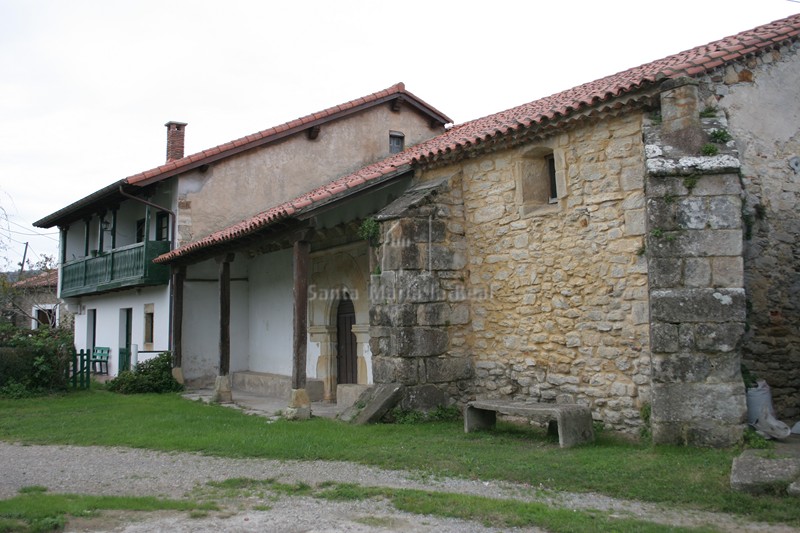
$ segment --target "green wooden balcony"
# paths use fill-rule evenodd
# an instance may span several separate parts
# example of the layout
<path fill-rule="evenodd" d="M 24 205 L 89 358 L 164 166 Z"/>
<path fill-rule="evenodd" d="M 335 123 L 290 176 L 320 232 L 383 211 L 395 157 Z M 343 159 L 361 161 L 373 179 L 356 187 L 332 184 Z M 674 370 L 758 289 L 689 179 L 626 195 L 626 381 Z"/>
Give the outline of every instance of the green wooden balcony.
<path fill-rule="evenodd" d="M 61 298 L 74 297 L 142 286 L 167 284 L 170 274 L 169 267 L 152 263 L 153 258 L 169 251 L 171 244 L 167 241 L 148 241 L 150 242 L 130 245 L 105 252 L 95 257 L 89 257 L 67 262 L 62 266 L 61 289 Z"/>

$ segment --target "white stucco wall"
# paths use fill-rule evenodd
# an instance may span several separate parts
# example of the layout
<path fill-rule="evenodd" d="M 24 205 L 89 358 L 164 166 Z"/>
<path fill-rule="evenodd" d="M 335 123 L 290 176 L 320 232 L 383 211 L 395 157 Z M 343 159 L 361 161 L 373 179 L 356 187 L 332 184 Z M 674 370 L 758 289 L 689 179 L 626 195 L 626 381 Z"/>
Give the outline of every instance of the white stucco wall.
<path fill-rule="evenodd" d="M 89 349 L 90 335 L 89 326 L 87 318 L 91 309 L 96 310 L 96 329 L 95 346 L 111 347 L 109 370 L 110 375 L 116 375 L 118 371 L 118 362 L 120 343 L 122 332 L 120 310 L 128 308 L 132 309 L 131 343 L 138 345 L 140 350 L 144 350 L 144 309 L 146 304 L 154 304 L 154 337 L 153 350 L 159 353 L 169 349 L 169 290 L 167 286 L 159 286 L 118 292 L 82 298 L 80 302 L 81 312 L 75 315 L 75 345 L 78 350 Z M 158 353 L 140 353 L 139 362 L 154 357 Z"/>
<path fill-rule="evenodd" d="M 259 256 L 249 262 L 250 296 L 249 314 L 250 334 L 250 370 L 288 375 L 292 373 L 293 292 L 292 273 L 292 250 L 285 250 Z M 315 373 L 316 357 L 310 356 L 307 363 L 307 375 L 313 377 Z"/>
<path fill-rule="evenodd" d="M 392 112 L 388 105 L 380 105 L 364 111 L 324 124 L 318 137 L 311 141 L 303 131 L 273 143 L 232 156 L 206 167 L 181 174 L 176 192 L 178 203 L 178 239 L 182 245 L 300 195 L 389 155 L 389 131 L 403 132 L 406 147 L 419 143 L 443 132 L 443 128 L 430 128 L 429 119 L 405 104 L 400 112 Z"/>
<path fill-rule="evenodd" d="M 219 300 L 218 265 L 213 259 L 188 268 L 184 288 L 183 329 L 182 338 L 182 368 L 185 380 L 211 382 L 218 373 L 219 363 Z M 247 370 L 249 366 L 249 283 L 247 279 L 247 261 L 238 256 L 231 264 L 231 310 L 230 325 L 231 349 L 230 372 Z"/>
<path fill-rule="evenodd" d="M 741 180 L 745 191 L 744 212 L 749 218 L 750 227 L 744 238 L 744 269 L 748 308 L 747 317 L 748 330 L 743 342 L 743 362 L 748 369 L 772 387 L 773 401 L 780 420 L 790 420 L 800 418 L 800 369 L 797 362 L 800 358 L 800 308 L 796 305 L 800 294 L 800 259 L 797 254 L 800 237 L 800 172 L 795 172 L 790 164 L 793 158 L 800 158 L 800 100 L 797 95 L 800 84 L 800 45 L 764 54 L 745 65 L 735 65 L 725 70 L 724 83 L 715 85 L 717 105 L 725 110 L 729 125 L 741 154 Z"/>

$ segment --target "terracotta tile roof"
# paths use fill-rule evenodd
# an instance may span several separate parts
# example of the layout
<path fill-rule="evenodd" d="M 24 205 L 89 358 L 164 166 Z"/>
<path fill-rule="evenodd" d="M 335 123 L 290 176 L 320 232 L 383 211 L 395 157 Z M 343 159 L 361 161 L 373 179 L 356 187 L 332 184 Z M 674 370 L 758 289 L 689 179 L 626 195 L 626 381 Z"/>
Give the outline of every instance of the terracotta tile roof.
<path fill-rule="evenodd" d="M 12 287 L 19 288 L 32 288 L 55 287 L 58 285 L 58 270 L 53 270 L 40 273 L 28 278 L 23 279 L 14 283 Z"/>
<path fill-rule="evenodd" d="M 800 14 L 799 14 L 731 36 L 590 82 L 535 101 L 453 127 L 440 135 L 306 194 L 232 226 L 158 257 L 155 262 L 168 262 L 191 254 L 207 247 L 224 243 L 254 232 L 278 220 L 289 217 L 301 210 L 309 210 L 318 202 L 377 179 L 396 173 L 400 169 L 441 156 L 465 150 L 489 140 L 576 113 L 652 85 L 665 79 L 700 75 L 725 64 L 775 48 L 789 41 L 796 41 L 800 32 Z"/>
<path fill-rule="evenodd" d="M 284 137 L 311 127 L 374 105 L 400 97 L 407 103 L 420 110 L 442 125 L 453 122 L 450 118 L 406 90 L 404 83 L 400 82 L 388 88 L 279 125 L 170 162 L 155 168 L 130 176 L 125 179 L 128 184 L 141 186 L 173 176 L 177 174 L 234 154 Z"/>
<path fill-rule="evenodd" d="M 723 65 L 779 46 L 788 41 L 796 41 L 800 32 L 800 14 L 798 14 L 655 61 L 614 74 L 514 108 L 454 127 L 445 133 L 415 147 L 415 153 L 410 155 L 415 162 L 469 147 L 490 139 L 573 114 L 669 78 L 695 77 Z"/>
<path fill-rule="evenodd" d="M 287 123 L 213 147 L 177 160 L 170 161 L 158 167 L 124 178 L 33 223 L 37 227 L 48 228 L 70 222 L 97 211 L 96 204 L 124 200 L 118 191 L 121 185 L 145 186 L 249 149 L 274 141 L 329 121 L 337 119 L 380 104 L 401 98 L 405 104 L 418 110 L 442 125 L 453 122 L 450 118 L 405 89 L 404 83 L 400 82 L 388 88 L 291 121 Z"/>

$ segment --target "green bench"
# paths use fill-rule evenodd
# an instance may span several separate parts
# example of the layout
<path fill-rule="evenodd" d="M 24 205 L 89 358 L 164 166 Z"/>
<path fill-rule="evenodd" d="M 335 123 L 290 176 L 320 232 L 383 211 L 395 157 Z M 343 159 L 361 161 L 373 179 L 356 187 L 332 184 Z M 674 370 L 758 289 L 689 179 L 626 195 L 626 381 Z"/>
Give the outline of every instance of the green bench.
<path fill-rule="evenodd" d="M 94 347 L 91 352 L 90 360 L 92 373 L 109 375 L 108 364 L 110 353 L 110 347 Z"/>

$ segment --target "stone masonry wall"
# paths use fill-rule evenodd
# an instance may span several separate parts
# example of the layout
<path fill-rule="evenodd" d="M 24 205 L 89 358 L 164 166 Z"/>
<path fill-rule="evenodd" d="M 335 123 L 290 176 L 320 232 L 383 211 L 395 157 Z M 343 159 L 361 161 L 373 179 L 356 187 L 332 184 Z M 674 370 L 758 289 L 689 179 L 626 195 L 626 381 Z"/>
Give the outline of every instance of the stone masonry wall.
<path fill-rule="evenodd" d="M 612 429 L 636 433 L 641 424 L 640 408 L 649 401 L 650 372 L 647 281 L 647 266 L 643 251 L 645 229 L 644 168 L 640 113 L 634 112 L 619 118 L 609 118 L 562 134 L 534 146 L 524 146 L 465 161 L 462 166 L 470 285 L 490 287 L 486 299 L 472 299 L 472 327 L 467 340 L 476 365 L 475 397 L 578 403 L 590 406 L 594 417 Z M 557 203 L 522 210 L 514 174 L 516 162 L 543 147 L 554 152 L 559 187 Z"/>
<path fill-rule="evenodd" d="M 741 152 L 741 178 L 745 194 L 744 213 L 745 219 L 744 262 L 747 299 L 747 328 L 743 349 L 743 359 L 749 370 L 770 384 L 778 418 L 788 422 L 800 420 L 800 275 L 800 142 L 800 99 L 797 92 L 800 85 L 800 44 L 796 43 L 714 72 L 700 81 L 705 105 L 718 107 L 727 116 L 729 127 Z"/>
<path fill-rule="evenodd" d="M 406 386 L 401 408 L 426 409 L 462 397 L 471 384 L 473 364 L 465 347 L 470 314 L 465 278 L 467 261 L 463 219 L 464 215 L 459 178 L 437 184 L 422 184 L 421 189 L 413 189 L 376 216 L 381 225 L 381 241 L 379 251 L 380 275 L 373 275 L 370 290 L 370 345 L 375 383 L 400 383 Z"/>

